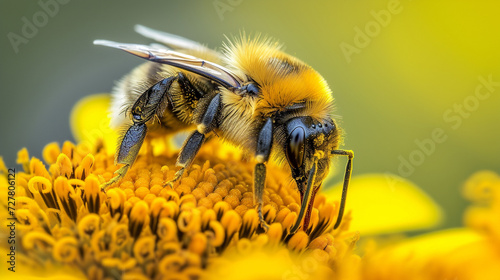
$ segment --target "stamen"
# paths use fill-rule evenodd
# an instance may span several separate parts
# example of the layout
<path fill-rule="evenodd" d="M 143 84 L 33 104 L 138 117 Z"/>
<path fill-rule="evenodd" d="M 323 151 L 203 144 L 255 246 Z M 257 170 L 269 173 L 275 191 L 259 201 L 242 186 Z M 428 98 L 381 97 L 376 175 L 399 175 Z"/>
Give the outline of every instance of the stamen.
<path fill-rule="evenodd" d="M 47 144 L 44 148 L 42 154 L 44 161 L 49 164 L 54 164 L 56 161 L 61 151 L 57 143 L 55 142 L 54 142 Z"/>

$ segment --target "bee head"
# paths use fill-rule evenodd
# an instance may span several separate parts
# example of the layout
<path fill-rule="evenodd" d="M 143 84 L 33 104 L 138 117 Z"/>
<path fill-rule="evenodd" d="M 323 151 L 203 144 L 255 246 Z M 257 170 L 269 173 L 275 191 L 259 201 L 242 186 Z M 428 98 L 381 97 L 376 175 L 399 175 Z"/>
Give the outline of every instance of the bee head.
<path fill-rule="evenodd" d="M 313 180 L 313 188 L 317 190 L 328 173 L 330 164 L 331 152 L 338 148 L 340 135 L 335 123 L 332 119 L 327 119 L 320 121 L 316 121 L 310 117 L 296 117 L 288 121 L 285 126 L 286 128 L 287 139 L 284 147 L 286 158 L 292 172 L 292 176 L 296 182 L 301 194 L 305 191 L 308 180 Z M 315 177 L 310 179 L 311 175 Z M 313 165 L 315 170 L 313 171 Z"/>

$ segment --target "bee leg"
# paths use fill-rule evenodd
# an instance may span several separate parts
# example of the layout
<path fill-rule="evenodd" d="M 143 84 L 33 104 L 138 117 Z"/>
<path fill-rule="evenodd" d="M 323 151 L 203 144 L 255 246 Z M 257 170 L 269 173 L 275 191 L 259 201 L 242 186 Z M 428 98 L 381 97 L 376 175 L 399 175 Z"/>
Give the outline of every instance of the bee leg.
<path fill-rule="evenodd" d="M 101 186 L 104 190 L 109 186 L 124 177 L 128 170 L 135 160 L 138 154 L 143 142 L 147 132 L 147 128 L 146 124 L 142 123 L 134 123 L 127 131 L 124 136 L 119 147 L 118 153 L 116 159 L 116 163 L 121 164 L 125 164 L 121 168 L 114 172 L 119 175 L 116 176 L 109 181 L 105 183 Z"/>
<path fill-rule="evenodd" d="M 301 206 L 298 217 L 294 226 L 290 230 L 291 234 L 295 233 L 300 227 L 304 218 L 304 224 L 303 231 L 307 230 L 307 227 L 309 223 L 310 215 L 310 207 L 312 211 L 312 205 L 314 202 L 314 197 L 317 190 L 314 189 L 314 184 L 316 175 L 317 165 L 317 159 L 314 160 L 313 166 L 309 172 L 307 179 L 307 184 L 305 189 L 303 195 L 301 194 L 302 199 Z M 305 213 L 307 215 L 304 217 Z"/>
<path fill-rule="evenodd" d="M 266 231 L 269 227 L 267 223 L 265 222 L 262 211 L 263 205 L 263 193 L 265 185 L 266 172 L 266 168 L 265 163 L 269 158 L 270 153 L 271 149 L 272 139 L 272 133 L 273 127 L 271 118 L 268 118 L 266 122 L 260 131 L 258 136 L 256 150 L 256 156 L 255 156 L 257 163 L 255 167 L 254 176 L 254 203 L 257 205 L 257 209 L 261 225 Z"/>
<path fill-rule="evenodd" d="M 346 167 L 343 185 L 341 200 L 337 220 L 334 226 L 334 229 L 337 229 L 341 223 L 342 220 L 345 207 L 346 200 L 348 188 L 351 176 L 352 170 L 352 162 L 354 155 L 353 151 L 349 150 L 334 150 L 333 149 L 332 154 L 341 155 L 343 155 L 348 157 L 348 161 Z"/>
<path fill-rule="evenodd" d="M 219 111 L 220 103 L 220 94 L 216 94 L 210 101 L 207 106 L 204 112 L 200 117 L 198 121 L 197 130 L 191 134 L 184 144 L 180 152 L 176 165 L 182 167 L 175 175 L 174 179 L 166 184 L 172 186 L 172 183 L 181 178 L 184 172 L 191 164 L 196 155 L 199 150 L 205 139 L 205 135 L 211 131 L 215 126 L 215 121 Z"/>
<path fill-rule="evenodd" d="M 119 175 L 114 177 L 111 180 L 101 185 L 101 188 L 105 190 L 107 187 L 123 178 L 136 159 L 145 137 L 147 133 L 147 127 L 146 123 L 152 119 L 155 116 L 161 115 L 169 101 L 169 90 L 173 81 L 178 77 L 173 75 L 172 77 L 166 78 L 160 81 L 145 91 L 137 100 L 130 109 L 133 123 L 127 130 L 122 139 L 116 155 L 115 164 L 125 164 L 114 173 Z"/>
<path fill-rule="evenodd" d="M 178 157 L 176 165 L 182 168 L 178 171 L 177 171 L 173 179 L 165 184 L 172 187 L 174 182 L 180 179 L 185 171 L 190 165 L 199 150 L 205 139 L 205 135 L 198 132 L 199 131 L 194 131 L 186 141 L 183 146 Z"/>
<path fill-rule="evenodd" d="M 269 227 L 265 220 L 263 216 L 262 210 L 263 206 L 263 193 L 265 184 L 266 172 L 266 167 L 264 163 L 258 163 L 255 165 L 254 178 L 254 202 L 256 205 L 260 223 L 263 228 L 267 231 Z"/>

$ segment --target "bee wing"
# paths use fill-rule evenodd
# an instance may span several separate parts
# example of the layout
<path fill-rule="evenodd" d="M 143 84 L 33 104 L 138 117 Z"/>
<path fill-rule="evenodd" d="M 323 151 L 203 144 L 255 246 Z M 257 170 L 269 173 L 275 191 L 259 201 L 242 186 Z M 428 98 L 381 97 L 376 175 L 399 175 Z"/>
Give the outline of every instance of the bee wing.
<path fill-rule="evenodd" d="M 127 52 L 150 61 L 169 65 L 183 69 L 205 77 L 218 83 L 227 88 L 239 88 L 243 82 L 242 79 L 232 72 L 224 67 L 214 63 L 189 55 L 165 49 L 146 45 L 121 43 L 104 40 L 95 40 L 93 44 L 121 49 Z"/>
<path fill-rule="evenodd" d="M 216 56 L 220 56 L 221 55 L 217 52 L 197 42 L 172 34 L 165 32 L 152 29 L 142 25 L 135 25 L 134 29 L 138 33 L 147 38 L 149 38 L 161 43 L 167 46 L 168 48 L 173 49 L 196 50 L 212 54 Z"/>

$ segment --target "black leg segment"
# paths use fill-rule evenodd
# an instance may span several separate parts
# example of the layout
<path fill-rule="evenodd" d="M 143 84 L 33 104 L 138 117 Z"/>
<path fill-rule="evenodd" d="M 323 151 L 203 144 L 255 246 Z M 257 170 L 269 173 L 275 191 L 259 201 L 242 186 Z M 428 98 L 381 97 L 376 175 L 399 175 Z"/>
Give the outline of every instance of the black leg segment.
<path fill-rule="evenodd" d="M 221 96 L 220 98 L 220 94 L 216 94 L 212 99 L 208 105 L 204 113 L 201 118 L 201 120 L 197 126 L 197 129 L 199 133 L 205 134 L 209 132 L 214 128 L 216 123 L 214 121 L 219 111 L 220 102 Z"/>
<path fill-rule="evenodd" d="M 334 229 L 337 229 L 341 223 L 342 220 L 345 207 L 348 188 L 351 176 L 352 170 L 352 162 L 354 155 L 353 151 L 349 150 L 334 150 L 333 149 L 332 154 L 341 155 L 343 155 L 348 157 L 348 161 L 346 167 L 343 185 L 342 194 L 337 220 L 334 226 Z"/>
<path fill-rule="evenodd" d="M 271 118 L 268 118 L 259 133 L 256 145 L 256 151 L 255 156 L 257 163 L 255 167 L 254 176 L 254 202 L 257 206 L 257 209 L 261 225 L 267 231 L 268 226 L 263 217 L 262 209 L 263 207 L 263 192 L 265 187 L 266 169 L 265 163 L 269 158 L 270 153 L 272 145 L 272 135 L 273 127 Z"/>
<path fill-rule="evenodd" d="M 121 164 L 132 164 L 136 157 L 141 147 L 147 132 L 147 126 L 143 123 L 136 123 L 131 126 L 127 131 L 124 136 L 121 142 L 116 158 L 116 163 Z"/>
<path fill-rule="evenodd" d="M 134 162 L 145 139 L 147 132 L 147 127 L 146 123 L 151 120 L 154 116 L 161 117 L 169 104 L 172 104 L 171 100 L 170 91 L 173 82 L 178 79 L 178 74 L 164 79 L 155 84 L 145 91 L 136 101 L 129 110 L 133 124 L 128 129 L 121 140 L 116 156 L 115 164 L 125 164 L 115 172 L 116 176 L 109 181 L 103 184 L 104 189 L 110 185 L 124 177 L 128 170 Z"/>
<path fill-rule="evenodd" d="M 263 217 L 262 209 L 263 207 L 263 193 L 265 185 L 266 171 L 266 167 L 264 163 L 258 163 L 255 165 L 254 176 L 254 201 L 257 206 L 257 209 L 260 222 L 262 227 L 266 230 L 267 230 L 269 226 L 268 226 Z"/>
<path fill-rule="evenodd" d="M 268 118 L 259 133 L 257 141 L 256 150 L 256 158 L 257 162 L 261 163 L 266 162 L 269 158 L 270 153 L 272 144 L 272 137 L 273 127 L 271 118 Z"/>
<path fill-rule="evenodd" d="M 181 177 L 184 172 L 191 164 L 205 139 L 205 134 L 209 133 L 216 125 L 216 119 L 219 113 L 220 99 L 220 94 L 216 94 L 209 102 L 197 125 L 197 130 L 191 134 L 191 135 L 185 142 L 180 152 L 179 156 L 177 160 L 177 165 L 182 167 L 176 174 L 173 180 L 167 183 L 171 185 L 172 182 L 177 180 Z"/>
<path fill-rule="evenodd" d="M 109 181 L 103 184 L 102 188 L 106 189 L 106 187 L 123 178 L 132 164 L 133 164 L 138 154 L 146 135 L 147 131 L 147 126 L 143 123 L 134 123 L 126 132 L 122 140 L 117 152 L 115 160 L 115 164 L 125 164 L 121 168 L 114 172 L 119 176 L 114 177 Z"/>
<path fill-rule="evenodd" d="M 189 166 L 199 150 L 205 138 L 205 135 L 200 133 L 196 131 L 191 134 L 191 135 L 186 141 L 183 147 L 182 148 L 177 161 L 177 165 L 178 165 L 184 168 Z"/>
<path fill-rule="evenodd" d="M 132 115 L 132 121 L 140 123 L 145 123 L 152 119 L 157 114 L 160 118 L 169 102 L 171 104 L 170 96 L 168 93 L 170 89 L 172 84 L 177 78 L 177 76 L 173 76 L 162 80 L 157 83 L 144 92 L 136 101 L 132 106 L 130 111 Z"/>

